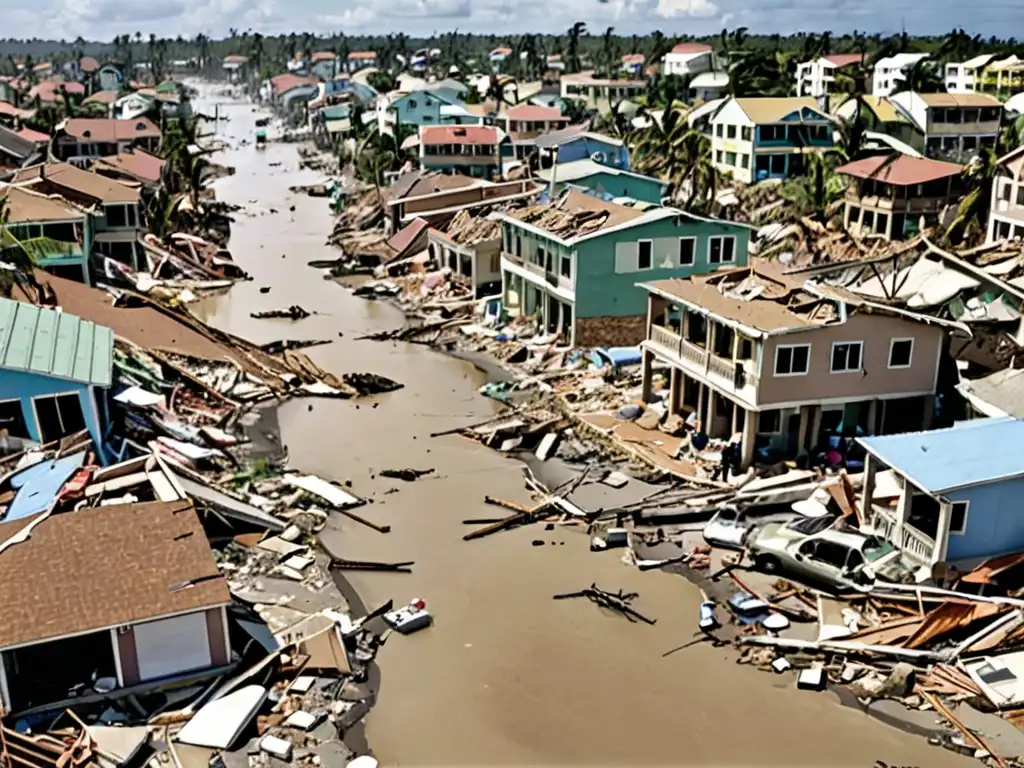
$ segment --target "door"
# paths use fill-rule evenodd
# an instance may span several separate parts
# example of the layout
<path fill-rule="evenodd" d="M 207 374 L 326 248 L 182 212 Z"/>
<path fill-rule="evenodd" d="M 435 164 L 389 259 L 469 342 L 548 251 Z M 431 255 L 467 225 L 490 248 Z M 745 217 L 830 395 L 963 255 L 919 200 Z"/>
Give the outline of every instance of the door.
<path fill-rule="evenodd" d="M 134 635 L 140 680 L 145 681 L 169 676 L 195 669 L 209 667 L 212 663 L 205 611 L 139 624 L 134 626 Z"/>

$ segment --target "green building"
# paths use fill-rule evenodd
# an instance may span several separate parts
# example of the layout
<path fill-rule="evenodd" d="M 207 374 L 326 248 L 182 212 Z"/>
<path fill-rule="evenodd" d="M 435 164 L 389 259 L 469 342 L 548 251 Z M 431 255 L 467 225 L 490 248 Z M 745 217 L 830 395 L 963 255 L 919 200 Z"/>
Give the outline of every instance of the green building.
<path fill-rule="evenodd" d="M 747 266 L 750 228 L 741 224 L 698 216 L 681 210 L 642 203 L 622 205 L 570 188 L 555 202 L 495 215 L 503 223 L 501 265 L 504 310 L 508 316 L 527 315 L 537 317 L 544 332 L 561 332 L 564 339 L 576 347 L 635 346 L 645 337 L 647 294 L 636 283 L 708 273 L 717 269 Z"/>
<path fill-rule="evenodd" d="M 668 189 L 668 184 L 660 179 L 600 164 L 589 158 L 585 158 L 555 165 L 539 172 L 537 177 L 551 185 L 553 181 L 555 195 L 559 194 L 568 186 L 582 187 L 613 198 L 626 197 L 642 202 L 660 204 Z"/>

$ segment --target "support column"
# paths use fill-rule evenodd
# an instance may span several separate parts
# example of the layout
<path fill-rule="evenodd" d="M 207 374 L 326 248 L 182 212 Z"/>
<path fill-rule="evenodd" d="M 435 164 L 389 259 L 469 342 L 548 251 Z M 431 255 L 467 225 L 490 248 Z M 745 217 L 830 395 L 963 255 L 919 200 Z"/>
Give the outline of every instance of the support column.
<path fill-rule="evenodd" d="M 939 513 L 937 529 L 935 539 L 935 547 L 932 554 L 931 560 L 931 564 L 945 561 L 947 557 L 949 532 L 951 522 L 952 502 L 948 500 L 940 500 Z"/>
<path fill-rule="evenodd" d="M 810 439 L 811 439 L 813 448 L 816 448 L 818 439 L 820 434 L 821 424 L 823 411 L 821 405 L 815 405 L 811 407 L 813 413 Z"/>
<path fill-rule="evenodd" d="M 808 450 L 807 444 L 808 430 L 810 423 L 810 407 L 806 406 L 800 406 L 799 411 L 798 438 L 797 443 L 797 450 L 798 454 Z"/>
<path fill-rule="evenodd" d="M 682 370 L 673 366 L 670 370 L 670 390 L 669 407 L 668 411 L 670 416 L 679 413 L 682 396 L 683 376 Z"/>
<path fill-rule="evenodd" d="M 755 446 L 756 432 L 758 420 L 758 413 L 750 410 L 746 410 L 744 421 L 742 441 L 742 448 L 741 469 L 745 470 L 753 463 Z"/>
<path fill-rule="evenodd" d="M 873 515 L 873 508 L 872 504 L 875 481 L 876 465 L 876 461 L 869 452 L 865 458 L 863 481 L 861 514 L 864 521 L 870 521 Z"/>
<path fill-rule="evenodd" d="M 642 355 L 642 399 L 644 403 L 648 403 L 652 402 L 652 386 L 653 364 L 653 353 L 643 348 Z"/>
<path fill-rule="evenodd" d="M 711 438 L 715 430 L 717 418 L 717 401 L 720 396 L 715 389 L 709 389 L 709 394 L 707 408 L 707 416 L 703 431 Z"/>
<path fill-rule="evenodd" d="M 697 409 L 697 418 L 701 425 L 702 430 L 706 432 L 706 426 L 704 412 L 705 398 L 707 387 L 703 382 L 700 382 Z"/>

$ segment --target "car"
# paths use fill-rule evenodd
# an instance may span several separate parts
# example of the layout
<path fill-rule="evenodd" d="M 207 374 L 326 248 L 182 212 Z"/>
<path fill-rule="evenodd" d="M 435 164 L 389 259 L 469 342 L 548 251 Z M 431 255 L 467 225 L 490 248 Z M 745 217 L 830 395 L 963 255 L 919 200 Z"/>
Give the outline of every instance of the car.
<path fill-rule="evenodd" d="M 801 529 L 813 529 L 822 518 L 811 518 L 784 524 L 771 524 L 757 531 L 755 536 L 748 537 L 747 552 L 757 568 L 768 573 L 786 573 L 838 589 L 862 589 L 872 584 L 877 577 L 897 582 L 911 572 L 911 567 L 902 562 L 899 550 L 891 543 L 879 537 L 825 527 L 810 533 L 802 533 Z"/>
<path fill-rule="evenodd" d="M 703 532 L 703 537 L 707 543 L 715 547 L 733 549 L 743 549 L 747 537 L 754 526 L 749 520 L 744 512 L 732 506 L 726 506 L 717 511 L 704 527 Z"/>

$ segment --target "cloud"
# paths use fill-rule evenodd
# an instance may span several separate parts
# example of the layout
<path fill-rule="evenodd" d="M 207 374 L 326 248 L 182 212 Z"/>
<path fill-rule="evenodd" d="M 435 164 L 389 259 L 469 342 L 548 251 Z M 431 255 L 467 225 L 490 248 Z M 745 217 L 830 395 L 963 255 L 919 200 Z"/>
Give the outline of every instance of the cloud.
<path fill-rule="evenodd" d="M 612 25 L 620 35 L 645 34 L 659 28 L 667 35 L 714 35 L 724 26 L 746 25 L 753 32 L 785 34 L 830 29 L 838 34 L 855 29 L 886 34 L 900 29 L 903 18 L 911 34 L 942 34 L 963 23 L 963 5 L 957 0 L 923 0 L 895 5 L 889 0 L 743 0 L 476 0 L 0 0 L 3 10 L 3 35 L 22 38 L 111 40 L 116 34 L 135 33 L 193 37 L 200 32 L 222 38 L 230 28 L 255 30 L 267 34 L 314 31 L 325 34 L 339 30 L 377 34 L 403 32 L 415 38 L 458 28 L 462 31 L 506 37 L 529 33 L 563 34 L 575 21 L 584 21 L 595 34 Z M 971 34 L 1004 35 L 1019 22 L 1020 12 L 1004 0 L 973 0 L 969 22 Z"/>

